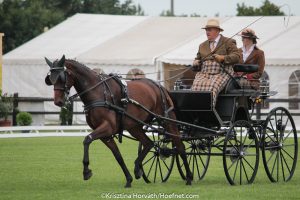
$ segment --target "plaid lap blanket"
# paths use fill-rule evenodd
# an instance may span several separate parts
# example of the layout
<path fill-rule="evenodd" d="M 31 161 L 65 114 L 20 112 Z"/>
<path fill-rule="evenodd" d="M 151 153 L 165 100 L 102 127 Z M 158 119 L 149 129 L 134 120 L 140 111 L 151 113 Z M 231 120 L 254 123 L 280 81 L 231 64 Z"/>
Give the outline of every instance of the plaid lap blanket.
<path fill-rule="evenodd" d="M 217 96 L 219 93 L 225 86 L 230 78 L 228 74 L 227 75 L 221 67 L 220 64 L 214 61 L 208 60 L 210 61 L 205 61 L 202 66 L 201 71 L 196 74 L 192 87 L 192 90 L 197 91 L 211 91 L 213 96 L 213 106 L 217 105 L 216 104 Z M 231 67 L 226 67 L 226 69 L 229 73 L 233 74 L 233 71 Z"/>

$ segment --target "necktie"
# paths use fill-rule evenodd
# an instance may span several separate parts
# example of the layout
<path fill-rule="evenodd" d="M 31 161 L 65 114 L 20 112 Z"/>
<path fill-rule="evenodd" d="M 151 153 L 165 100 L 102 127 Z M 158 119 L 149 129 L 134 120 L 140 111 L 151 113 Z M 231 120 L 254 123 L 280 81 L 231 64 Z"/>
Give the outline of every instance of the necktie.
<path fill-rule="evenodd" d="M 212 41 L 210 47 L 212 52 L 215 48 L 215 41 Z"/>

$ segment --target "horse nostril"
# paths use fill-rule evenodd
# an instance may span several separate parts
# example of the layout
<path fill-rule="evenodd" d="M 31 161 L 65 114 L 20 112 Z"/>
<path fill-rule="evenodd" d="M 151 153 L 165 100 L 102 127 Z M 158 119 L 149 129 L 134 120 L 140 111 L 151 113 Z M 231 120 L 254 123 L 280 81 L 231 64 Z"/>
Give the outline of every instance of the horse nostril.
<path fill-rule="evenodd" d="M 61 107 L 62 107 L 64 103 L 63 102 L 62 100 L 58 100 L 60 101 L 55 101 L 55 105 Z"/>

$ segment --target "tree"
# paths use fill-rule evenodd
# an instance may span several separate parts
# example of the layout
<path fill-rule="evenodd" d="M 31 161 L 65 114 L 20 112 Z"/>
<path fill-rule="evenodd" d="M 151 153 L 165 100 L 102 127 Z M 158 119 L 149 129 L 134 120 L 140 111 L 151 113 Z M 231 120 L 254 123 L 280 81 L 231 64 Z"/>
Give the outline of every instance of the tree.
<path fill-rule="evenodd" d="M 7 52 L 43 32 L 45 26 L 51 27 L 63 20 L 63 13 L 59 11 L 54 11 L 46 9 L 43 5 L 41 1 L 31 0 L 24 1 L 16 0 L 4 0 L 0 5 L 0 31 L 5 33 L 4 42 L 4 52 Z"/>
<path fill-rule="evenodd" d="M 265 0 L 262 6 L 258 8 L 255 8 L 251 6 L 247 7 L 243 2 L 240 6 L 239 2 L 237 5 L 237 16 L 270 16 L 285 15 L 285 13 L 280 11 L 280 7 L 272 3 L 268 0 Z"/>
<path fill-rule="evenodd" d="M 77 13 L 92 13 L 105 14 L 128 15 L 144 15 L 144 12 L 140 6 L 134 6 L 131 0 L 126 0 L 122 5 L 118 0 L 45 0 L 4 0 L 0 2 L 0 32 L 4 32 L 5 35 L 4 40 L 4 47 L 3 52 L 5 53 L 11 50 L 42 33 L 45 27 L 50 28 L 56 25 L 67 18 Z"/>

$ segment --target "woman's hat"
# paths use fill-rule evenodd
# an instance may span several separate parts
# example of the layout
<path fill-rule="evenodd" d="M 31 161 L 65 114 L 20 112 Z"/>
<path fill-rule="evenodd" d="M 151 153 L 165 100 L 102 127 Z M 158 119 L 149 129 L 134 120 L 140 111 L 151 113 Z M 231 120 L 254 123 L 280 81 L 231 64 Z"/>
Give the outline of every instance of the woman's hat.
<path fill-rule="evenodd" d="M 216 28 L 220 30 L 221 31 L 225 31 L 220 27 L 219 22 L 217 19 L 209 19 L 207 22 L 206 26 L 201 29 L 214 28 Z"/>
<path fill-rule="evenodd" d="M 256 35 L 254 31 L 252 29 L 248 28 L 246 29 L 244 29 L 239 35 L 242 37 L 254 39 L 259 39 Z"/>

